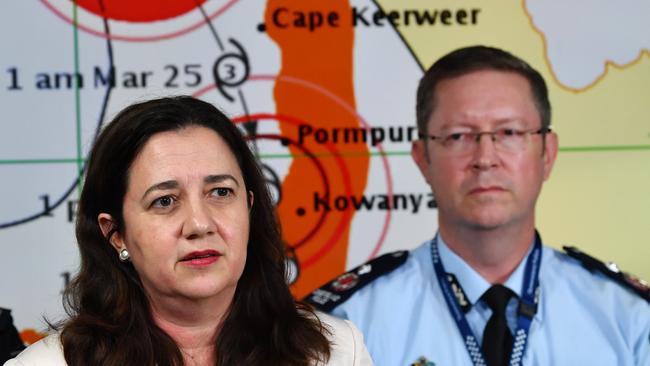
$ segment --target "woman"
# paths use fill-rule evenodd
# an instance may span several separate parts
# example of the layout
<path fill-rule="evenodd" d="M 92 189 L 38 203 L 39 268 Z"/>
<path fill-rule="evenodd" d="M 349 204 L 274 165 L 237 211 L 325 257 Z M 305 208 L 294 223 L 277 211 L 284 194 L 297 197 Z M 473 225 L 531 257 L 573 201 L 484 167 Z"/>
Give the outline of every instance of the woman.
<path fill-rule="evenodd" d="M 60 332 L 34 344 L 7 365 L 139 365 L 356 365 L 372 364 L 359 331 L 350 323 L 321 314 L 317 315 L 293 300 L 285 280 L 285 256 L 270 197 L 255 159 L 237 128 L 212 105 L 188 96 L 153 100 L 133 105 L 120 112 L 99 136 L 90 154 L 84 186 L 80 199 L 76 230 L 81 256 L 81 269 L 65 293 L 65 305 L 70 318 L 62 324 Z"/>

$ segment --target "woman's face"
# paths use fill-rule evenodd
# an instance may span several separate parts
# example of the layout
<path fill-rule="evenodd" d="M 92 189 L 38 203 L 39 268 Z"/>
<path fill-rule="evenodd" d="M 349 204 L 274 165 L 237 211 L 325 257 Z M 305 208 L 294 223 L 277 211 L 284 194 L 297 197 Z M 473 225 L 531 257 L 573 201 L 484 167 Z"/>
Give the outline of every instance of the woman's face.
<path fill-rule="evenodd" d="M 152 301 L 182 298 L 198 300 L 217 296 L 231 299 L 245 266 L 249 228 L 249 210 L 247 202 L 247 193 L 241 171 L 235 158 L 225 141 L 209 128 L 192 126 L 182 130 L 159 133 L 151 137 L 130 167 L 128 185 L 123 204 L 124 228 L 123 235 L 116 233 L 111 240 L 117 251 L 126 248 L 148 294 Z M 102 213 L 98 219 L 105 230 L 107 215 Z"/>

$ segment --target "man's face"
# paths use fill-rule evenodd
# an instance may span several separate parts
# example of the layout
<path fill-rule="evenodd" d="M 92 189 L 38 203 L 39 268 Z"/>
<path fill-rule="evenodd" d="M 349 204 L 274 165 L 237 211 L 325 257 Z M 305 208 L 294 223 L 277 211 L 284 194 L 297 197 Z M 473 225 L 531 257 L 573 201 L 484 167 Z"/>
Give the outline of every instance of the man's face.
<path fill-rule="evenodd" d="M 437 141 L 416 141 L 413 146 L 412 156 L 435 195 L 439 208 L 439 220 L 441 227 L 480 230 L 490 230 L 513 225 L 534 225 L 534 206 L 544 180 L 549 177 L 557 152 L 557 136 L 553 133 L 545 135 L 530 134 L 525 136 L 525 143 L 521 149 L 513 151 L 499 150 L 489 135 L 483 135 L 470 151 L 460 154 L 451 151 Z M 541 123 L 527 79 L 515 73 L 490 70 L 480 70 L 457 77 L 441 81 L 437 87 L 433 113 L 429 118 L 427 134 L 439 136 L 462 132 L 483 132 L 506 128 L 523 131 L 539 130 Z"/>

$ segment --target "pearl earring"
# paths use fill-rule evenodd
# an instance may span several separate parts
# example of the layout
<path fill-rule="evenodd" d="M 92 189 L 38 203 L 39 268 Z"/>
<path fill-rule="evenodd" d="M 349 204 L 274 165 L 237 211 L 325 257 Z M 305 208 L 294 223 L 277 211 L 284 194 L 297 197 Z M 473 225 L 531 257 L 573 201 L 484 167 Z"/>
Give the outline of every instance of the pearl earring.
<path fill-rule="evenodd" d="M 120 261 L 125 262 L 129 261 L 130 257 L 130 255 L 127 249 L 126 248 L 122 248 L 119 253 L 119 257 Z"/>

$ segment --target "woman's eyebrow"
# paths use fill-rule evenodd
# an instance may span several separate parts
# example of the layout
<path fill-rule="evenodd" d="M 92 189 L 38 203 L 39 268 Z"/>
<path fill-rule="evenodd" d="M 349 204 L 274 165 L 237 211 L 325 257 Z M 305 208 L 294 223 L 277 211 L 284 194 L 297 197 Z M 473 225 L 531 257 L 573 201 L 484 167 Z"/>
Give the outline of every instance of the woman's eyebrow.
<path fill-rule="evenodd" d="M 170 181 L 166 181 L 154 184 L 145 191 L 142 197 L 143 199 L 150 193 L 157 190 L 166 190 L 178 188 L 179 186 L 178 182 L 174 180 L 168 180 Z"/>
<path fill-rule="evenodd" d="M 219 174 L 215 175 L 209 175 L 204 178 L 204 183 L 210 184 L 213 183 L 217 183 L 222 182 L 228 180 L 232 180 L 239 188 L 239 183 L 235 177 L 229 174 Z"/>

